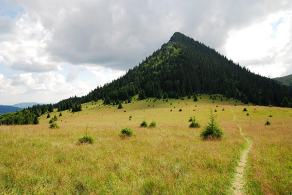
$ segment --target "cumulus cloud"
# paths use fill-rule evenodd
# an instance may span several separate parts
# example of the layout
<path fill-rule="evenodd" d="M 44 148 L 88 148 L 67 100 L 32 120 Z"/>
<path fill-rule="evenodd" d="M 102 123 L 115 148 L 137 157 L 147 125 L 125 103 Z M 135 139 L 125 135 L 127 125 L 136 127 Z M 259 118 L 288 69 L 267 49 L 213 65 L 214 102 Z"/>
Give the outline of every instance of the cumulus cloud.
<path fill-rule="evenodd" d="M 241 29 L 237 29 L 229 32 L 229 35 L 226 41 L 225 48 L 227 56 L 242 65 L 246 66 L 253 71 L 269 77 L 274 77 L 284 75 L 288 73 L 292 73 L 292 59 L 291 55 L 292 51 L 292 11 L 281 12 L 283 11 L 270 15 L 263 19 Z"/>
<path fill-rule="evenodd" d="M 7 104 L 15 102 L 28 101 L 41 101 L 44 103 L 55 102 L 61 99 L 61 98 L 73 96 L 78 90 L 78 95 L 84 95 L 89 92 L 91 87 L 88 83 L 84 82 L 76 82 L 68 83 L 65 78 L 62 74 L 58 74 L 51 72 L 41 73 L 37 74 L 33 73 L 23 73 L 16 75 L 11 78 L 5 77 L 4 75 L 0 75 L 0 85 L 1 83 L 0 92 L 0 98 L 3 102 Z"/>
<path fill-rule="evenodd" d="M 159 1 L 149 0 L 142 1 L 132 0 L 52 0 L 48 1 L 28 0 L 2 0 L 0 12 L 0 102 L 38 101 L 45 102 L 52 102 L 75 95 L 84 95 L 96 87 L 123 75 L 127 69 L 136 65 L 167 41 L 175 31 L 179 31 L 215 48 L 235 61 L 244 65 L 256 72 L 268 76 L 275 76 L 292 73 L 291 65 L 292 39 L 291 19 L 292 1 L 288 0 L 228 0 L 163 0 Z"/>
<path fill-rule="evenodd" d="M 45 29 L 41 23 L 38 19 L 33 17 L 28 14 L 25 14 L 18 18 L 9 36 L 6 36 L 6 39 L 0 42 L 0 63 L 15 69 L 27 71 L 32 72 L 36 72 L 49 71 L 57 68 L 58 64 L 50 59 L 50 55 L 47 51 L 47 45 L 51 38 L 51 33 Z"/>
<path fill-rule="evenodd" d="M 291 1 L 285 0 L 260 0 L 256 1 L 252 0 L 240 0 L 235 2 L 232 0 L 203 0 L 193 0 L 189 1 L 167 0 L 158 1 L 150 0 L 145 1 L 127 0 L 116 1 L 114 0 L 65 0 L 61 2 L 57 0 L 46 1 L 41 3 L 34 0 L 23 0 L 18 2 L 23 5 L 28 12 L 38 15 L 43 25 L 52 32 L 52 40 L 48 46 L 49 51 L 56 59 L 65 60 L 73 64 L 81 64 L 88 63 L 101 65 L 111 68 L 124 70 L 135 65 L 169 39 L 173 32 L 177 31 L 181 31 L 207 44 L 220 50 L 224 45 L 228 32 L 232 29 L 239 28 L 252 22 L 256 18 L 261 18 L 275 11 L 290 9 L 292 5 Z"/>

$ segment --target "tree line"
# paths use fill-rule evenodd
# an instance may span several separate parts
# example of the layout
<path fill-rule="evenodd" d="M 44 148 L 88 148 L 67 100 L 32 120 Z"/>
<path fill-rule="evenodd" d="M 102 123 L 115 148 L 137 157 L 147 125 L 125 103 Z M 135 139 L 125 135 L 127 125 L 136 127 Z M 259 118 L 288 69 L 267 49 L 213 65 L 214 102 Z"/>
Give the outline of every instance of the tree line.
<path fill-rule="evenodd" d="M 17 120 L 7 119 L 25 115 L 28 115 L 27 119 L 30 119 L 29 115 L 39 116 L 54 109 L 59 111 L 68 110 L 75 112 L 81 110 L 81 104 L 92 101 L 103 100 L 104 104 L 112 104 L 117 105 L 123 101 L 130 102 L 133 96 L 138 95 L 139 99 L 143 99 L 152 97 L 159 98 L 176 98 L 198 94 L 222 94 L 224 97 L 237 99 L 245 103 L 250 103 L 267 106 L 269 105 L 287 107 L 292 107 L 292 88 L 283 85 L 273 80 L 253 73 L 230 60 L 213 49 L 180 33 L 175 33 L 168 42 L 137 66 L 131 69 L 123 76 L 107 84 L 102 87 L 98 87 L 85 96 L 68 98 L 52 105 L 39 105 L 23 110 L 23 114 L 0 115 L 0 124 L 8 124 L 12 121 L 18 121 L 13 124 L 25 124 L 23 121 L 33 124 L 33 120 Z"/>

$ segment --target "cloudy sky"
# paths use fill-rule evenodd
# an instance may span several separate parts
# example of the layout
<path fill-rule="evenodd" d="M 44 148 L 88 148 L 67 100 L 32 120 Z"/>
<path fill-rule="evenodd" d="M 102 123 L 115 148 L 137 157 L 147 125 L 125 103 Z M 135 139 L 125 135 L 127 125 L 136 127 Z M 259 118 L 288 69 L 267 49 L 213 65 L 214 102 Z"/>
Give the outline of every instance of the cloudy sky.
<path fill-rule="evenodd" d="M 169 39 L 174 32 L 179 31 L 214 48 L 223 54 L 254 72 L 269 77 L 274 77 L 292 74 L 292 0 L 141 0 L 9 0 L 0 0 L 0 104 L 9 104 L 32 101 L 44 103 L 54 102 L 75 95 L 83 95 L 98 86 L 117 78 L 125 73 L 127 69 L 136 65 Z"/>

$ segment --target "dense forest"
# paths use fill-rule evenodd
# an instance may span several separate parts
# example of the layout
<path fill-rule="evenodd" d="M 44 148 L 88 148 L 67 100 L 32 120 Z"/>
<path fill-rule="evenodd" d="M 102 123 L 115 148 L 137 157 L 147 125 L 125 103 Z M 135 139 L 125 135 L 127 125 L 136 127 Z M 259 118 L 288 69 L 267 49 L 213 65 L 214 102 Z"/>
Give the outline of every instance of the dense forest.
<path fill-rule="evenodd" d="M 98 87 L 85 96 L 81 97 L 74 97 L 63 100 L 53 105 L 40 105 L 21 111 L 33 113 L 37 116 L 46 112 L 50 112 L 49 108 L 53 107 L 60 111 L 70 109 L 72 112 L 81 110 L 81 104 L 87 102 L 102 99 L 105 104 L 118 104 L 123 101 L 130 102 L 132 97 L 137 94 L 140 100 L 148 97 L 163 98 L 177 98 L 197 94 L 221 94 L 228 98 L 233 98 L 238 99 L 245 103 L 251 103 L 259 105 L 270 105 L 288 107 L 292 107 L 292 89 L 273 80 L 253 73 L 230 60 L 216 51 L 180 33 L 176 32 L 168 42 L 137 66 L 130 70 L 122 77 L 107 84 L 102 87 Z M 6 116 L 0 116 L 0 124 L 9 124 L 4 120 Z"/>

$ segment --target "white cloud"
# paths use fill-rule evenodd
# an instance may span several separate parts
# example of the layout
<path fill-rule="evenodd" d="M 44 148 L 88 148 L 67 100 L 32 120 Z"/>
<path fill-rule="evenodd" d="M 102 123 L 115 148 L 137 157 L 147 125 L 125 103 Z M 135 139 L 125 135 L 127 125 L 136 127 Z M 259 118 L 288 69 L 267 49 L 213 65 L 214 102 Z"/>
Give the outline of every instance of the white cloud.
<path fill-rule="evenodd" d="M 68 62 L 72 64 L 94 64 L 116 69 L 120 70 L 124 70 L 135 65 L 158 48 L 162 43 L 166 42 L 175 31 L 181 31 L 194 38 L 218 49 L 224 45 L 226 37 L 230 29 L 240 28 L 249 24 L 253 21 L 275 11 L 291 9 L 292 5 L 291 1 L 283 0 L 239 0 L 235 3 L 231 0 L 188 0 L 184 1 L 174 0 L 148 1 L 122 0 L 118 1 L 112 0 L 64 0 L 60 2 L 59 0 L 42 1 L 30 0 L 22 0 L 17 2 L 25 7 L 23 9 L 32 14 L 37 15 L 45 28 L 52 32 L 52 40 L 48 44 L 48 50 L 55 58 L 55 60 Z"/>
<path fill-rule="evenodd" d="M 9 79 L 5 78 L 3 74 L 0 74 L 0 94 L 1 94 L 5 93 L 11 89 L 10 87 L 11 85 L 11 81 Z"/>
<path fill-rule="evenodd" d="M 6 39 L 1 41 L 0 42 L 0 63 L 10 67 L 14 69 L 27 71 L 32 72 L 38 72 L 54 70 L 58 67 L 58 63 L 52 61 L 50 56 L 47 50 L 47 45 L 51 38 L 51 32 L 44 28 L 39 19 L 28 14 L 25 14 L 18 18 L 9 36 L 6 35 Z"/>
<path fill-rule="evenodd" d="M 107 83 L 115 79 L 120 77 L 126 73 L 126 71 L 121 71 L 115 70 L 108 68 L 107 68 L 100 66 L 99 67 L 94 65 L 85 65 L 86 69 L 94 74 L 97 79 L 98 77 L 98 81 L 97 85 L 100 86 L 102 86 Z"/>
<path fill-rule="evenodd" d="M 12 78 L 8 78 L 3 75 L 0 75 L 0 85 L 1 83 L 0 92 L 1 90 L 0 97 L 1 103 L 9 104 L 17 102 L 30 101 L 43 102 L 45 103 L 58 101 L 64 98 L 67 98 L 76 94 L 80 95 L 84 95 L 91 90 L 90 86 L 92 85 L 82 81 L 74 82 L 66 82 L 65 78 L 62 74 L 54 72 L 48 72 L 46 73 L 22 73 L 18 75 L 14 75 Z"/>
<path fill-rule="evenodd" d="M 237 62 L 246 66 L 253 71 L 260 74 L 272 77 L 280 76 L 286 74 L 288 72 L 292 73 L 291 47 L 292 41 L 292 12 L 278 12 L 267 17 L 259 21 L 255 21 L 254 23 L 247 27 L 230 31 L 228 38 L 225 45 L 225 51 L 227 56 Z"/>
<path fill-rule="evenodd" d="M 244 64 L 254 71 L 269 76 L 292 73 L 292 52 L 291 17 L 292 1 L 284 0 L 239 0 L 235 2 L 231 0 L 163 0 L 159 1 L 149 0 L 144 1 L 128 0 L 52 0 L 48 1 L 30 0 L 11 0 L 6 12 L 7 16 L 0 16 L 0 103 L 29 101 L 52 102 L 75 95 L 84 95 L 96 87 L 119 77 L 129 68 L 137 64 L 168 40 L 175 31 L 180 31 L 210 46 L 222 51 L 234 60 Z M 18 13 L 10 13 L 12 10 L 22 10 Z M 13 8 L 14 4 L 17 9 Z"/>

